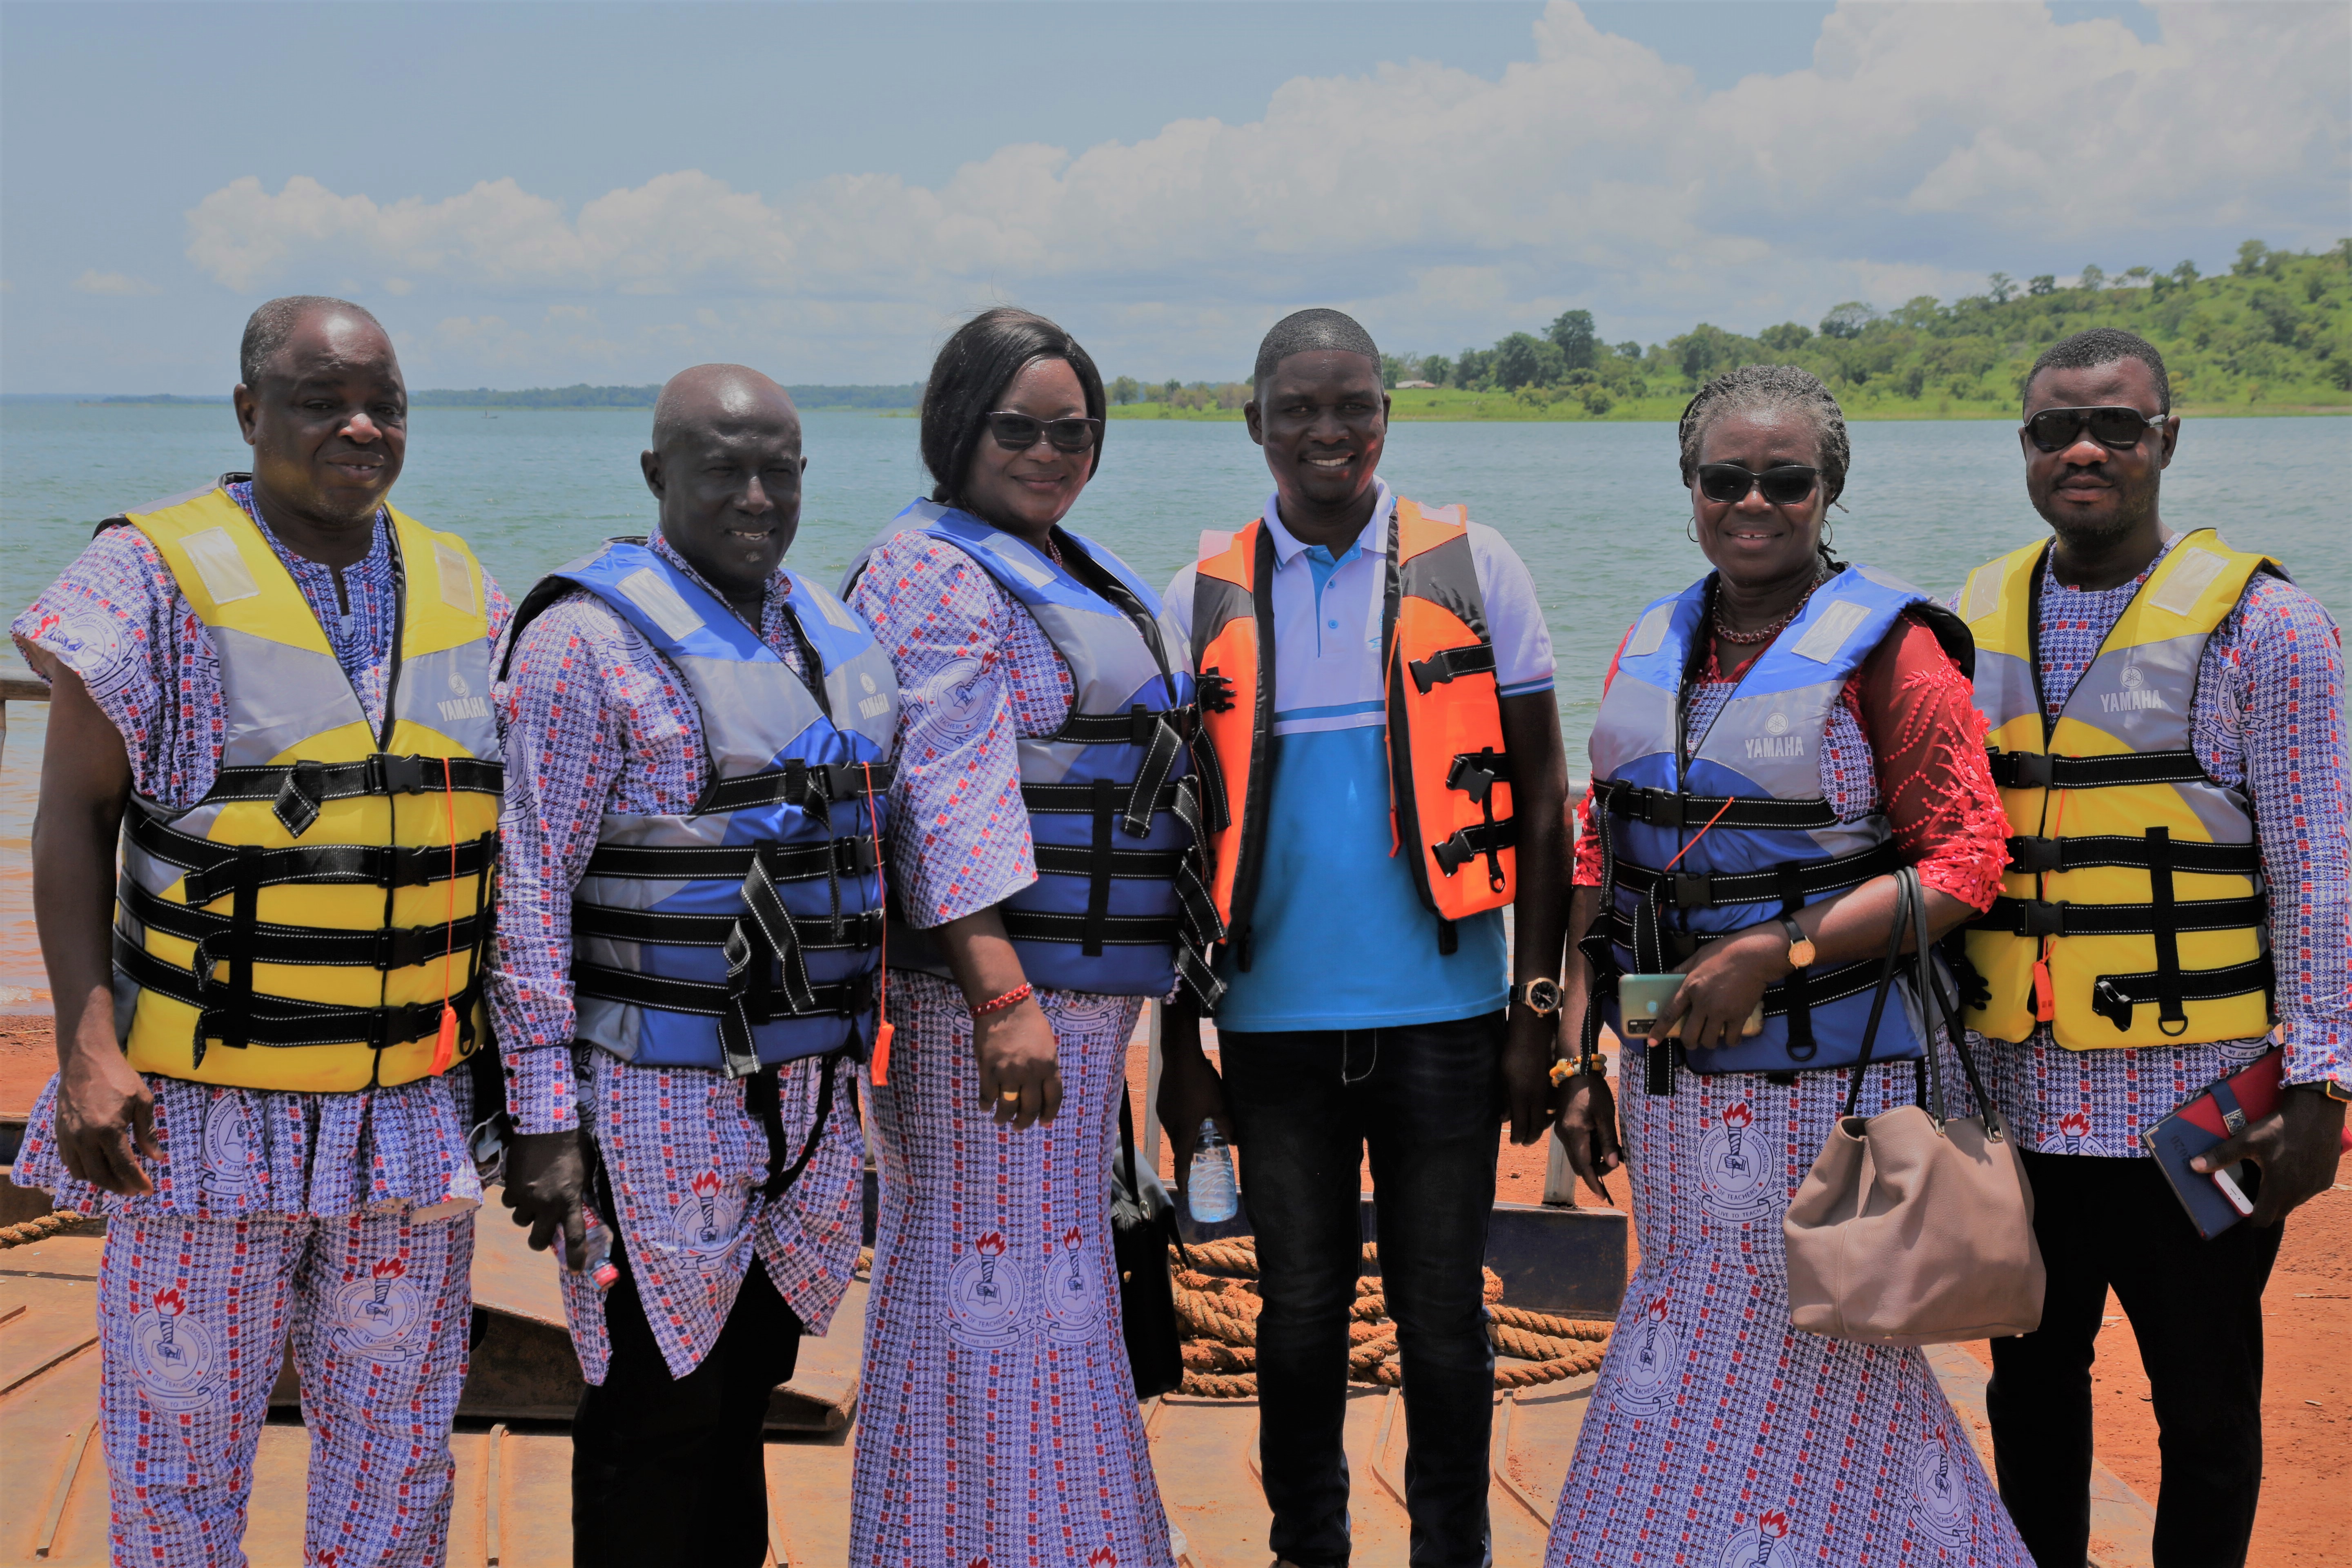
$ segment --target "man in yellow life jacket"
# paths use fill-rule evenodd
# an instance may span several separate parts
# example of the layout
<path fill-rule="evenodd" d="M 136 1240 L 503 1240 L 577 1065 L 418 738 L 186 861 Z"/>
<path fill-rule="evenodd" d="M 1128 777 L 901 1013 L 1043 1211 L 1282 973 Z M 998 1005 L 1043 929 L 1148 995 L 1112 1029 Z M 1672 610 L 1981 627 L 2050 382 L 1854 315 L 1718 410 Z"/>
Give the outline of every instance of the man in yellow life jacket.
<path fill-rule="evenodd" d="M 55 999 L 59 1071 L 35 1106 L 16 1179 L 54 1190 L 58 1208 L 109 1217 L 99 1285 L 103 1434 L 117 1559 L 196 1565 L 243 1562 L 239 1545 L 266 1399 L 290 1336 L 310 1438 L 306 1562 L 441 1563 L 452 1505 L 448 1434 L 466 1363 L 473 1215 L 482 1191 L 467 1148 L 470 1057 L 488 1063 L 478 980 L 502 781 L 488 694 L 491 652 L 507 605 L 464 542 L 385 505 L 404 459 L 407 396 L 392 342 L 368 311 L 337 300 L 270 300 L 247 324 L 233 402 L 253 469 L 118 515 L 11 628 L 53 692 L 32 858 L 39 932 Z"/>
<path fill-rule="evenodd" d="M 2232 549 L 2210 527 L 2175 533 L 2159 519 L 2159 483 L 2180 438 L 2161 356 L 2131 333 L 2099 328 L 2042 353 L 2026 383 L 2021 442 L 2030 500 L 2054 533 L 1976 569 L 1955 603 L 1977 642 L 1976 689 L 2012 836 L 2003 896 L 1966 934 L 1966 954 L 1982 989 L 1968 1021 L 1988 1039 L 2001 1111 L 2022 1140 L 2049 1283 L 2040 1329 L 1993 1343 L 1990 1408 L 2001 1496 L 2039 1563 L 2074 1565 L 2085 1558 L 2092 1442 L 2089 1367 L 2110 1287 L 2133 1324 L 2162 1435 L 2163 1471 L 2154 1543 L 2158 1566 L 2243 1563 L 2261 1480 L 2262 1296 L 2288 1213 L 2333 1182 L 2352 1069 L 2347 982 L 2347 774 L 2340 637 L 2331 617 L 2269 558 Z M 2142 1138 L 2183 1102 L 2261 1057 L 2282 1041 L 2286 1089 L 2274 1113 L 2255 1120 L 2196 1163 L 2206 1173 L 2245 1160 L 2254 1199 L 2249 1219 L 2202 1240 Z"/>
<path fill-rule="evenodd" d="M 1481 1268 L 1503 1116 L 1520 1144 L 1545 1134 L 1566 895 L 1565 775 L 1549 636 L 1526 566 L 1491 527 L 1398 497 L 1377 476 L 1389 413 L 1375 345 L 1359 323 L 1336 310 L 1307 310 L 1279 321 L 1260 347 L 1246 418 L 1276 481 L 1263 515 L 1233 534 L 1204 534 L 1200 562 L 1178 574 L 1163 602 L 1202 685 L 1208 884 L 1227 936 L 1213 963 L 1222 1074 L 1204 1058 L 1191 1002 L 1170 1008 L 1160 1109 L 1184 1173 L 1204 1121 L 1234 1138 L 1262 1271 L 1257 1359 L 1264 1480 L 1277 1558 L 1307 1568 L 1346 1563 L 1349 1551 L 1343 1435 L 1349 1336 L 1360 1247 L 1359 1170 L 1367 1145 L 1375 1176 L 1382 1271 L 1398 1323 L 1412 1461 L 1406 1487 L 1415 1563 L 1477 1565 L 1490 1560 L 1486 1500 L 1493 1361 L 1484 1330 Z M 1507 959 L 1502 908 L 1517 901 L 1516 953 Z"/>

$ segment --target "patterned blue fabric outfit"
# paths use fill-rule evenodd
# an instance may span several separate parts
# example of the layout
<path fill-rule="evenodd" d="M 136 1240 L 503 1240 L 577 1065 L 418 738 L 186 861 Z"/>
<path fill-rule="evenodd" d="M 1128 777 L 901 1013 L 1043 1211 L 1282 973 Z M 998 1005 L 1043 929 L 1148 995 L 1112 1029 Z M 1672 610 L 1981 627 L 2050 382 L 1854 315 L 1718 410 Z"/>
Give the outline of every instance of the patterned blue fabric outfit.
<path fill-rule="evenodd" d="M 2340 631 L 2326 610 L 2294 584 L 2263 574 L 2206 645 L 2192 713 L 2192 748 L 2209 777 L 2243 790 L 2250 799 L 2272 910 L 2269 930 L 2288 1081 L 2352 1083 L 2352 863 L 2347 841 L 2347 778 Z M 1982 1054 L 1996 1103 L 2019 1129 L 2024 1146 L 2042 1152 L 2123 1158 L 2147 1157 L 2139 1135 L 2210 1082 L 2242 1068 L 2269 1047 L 2269 1039 L 2070 1052 L 2039 1031 L 2030 1042 L 1996 1043 Z M 2085 592 L 2063 585 L 2045 560 L 2037 630 L 2045 710 L 2054 719 L 2147 574 L 2109 590 Z"/>
<path fill-rule="evenodd" d="M 290 1334 L 312 1436 L 305 1550 L 320 1564 L 438 1564 L 444 1557 L 452 1492 L 447 1438 L 466 1367 L 473 1218 L 482 1190 L 466 1145 L 469 1084 L 464 1071 L 371 1092 L 299 1093 L 222 1088 L 148 1074 L 162 1161 L 142 1163 L 155 1192 L 126 1199 L 69 1177 L 55 1148 L 56 1079 L 44 1089 L 32 1114 L 15 1179 L 53 1191 L 58 1208 L 110 1217 L 99 1288 L 104 1450 L 110 1479 L 112 1559 L 173 1568 L 239 1564 L 254 1455 L 282 1349 Z M 171 806 L 193 805 L 211 789 L 219 767 L 221 691 L 218 654 L 161 557 L 135 529 L 104 532 L 13 625 L 13 635 L 72 669 L 123 737 L 137 790 Z M 249 482 L 227 490 L 256 520 L 317 617 L 372 722 L 382 723 L 397 600 L 388 522 L 380 513 L 369 553 L 341 574 L 289 552 L 255 510 Z M 493 637 L 504 628 L 509 605 L 485 574 Z"/>
<path fill-rule="evenodd" d="M 1675 1095 L 1652 1097 L 1633 1084 L 1618 1101 L 1642 1255 L 1592 1395 L 1549 1538 L 1547 1568 L 1676 1564 L 1719 1568 L 1935 1563 L 2031 1568 L 2031 1561 L 1921 1350 L 1854 1344 L 1795 1331 L 1790 1322 L 1782 1215 L 1842 1109 L 1846 1073 L 1807 1073 L 1782 1086 L 1759 1073 L 1678 1074 Z M 1865 763 L 1823 780 L 1840 820 L 1853 821 L 1882 806 L 1875 766 Z M 1866 1117 L 1914 1100 L 1913 1069 L 1906 1064 L 1870 1069 L 1856 1112 Z M 1695 745 L 1736 688 L 1713 680 L 1693 689 L 1685 726 Z M 1831 732 L 1844 756 L 1870 755 L 1869 737 L 1839 708 Z M 1951 1059 L 1940 1059 L 1953 1114 L 1969 1114 L 1975 1104 Z"/>

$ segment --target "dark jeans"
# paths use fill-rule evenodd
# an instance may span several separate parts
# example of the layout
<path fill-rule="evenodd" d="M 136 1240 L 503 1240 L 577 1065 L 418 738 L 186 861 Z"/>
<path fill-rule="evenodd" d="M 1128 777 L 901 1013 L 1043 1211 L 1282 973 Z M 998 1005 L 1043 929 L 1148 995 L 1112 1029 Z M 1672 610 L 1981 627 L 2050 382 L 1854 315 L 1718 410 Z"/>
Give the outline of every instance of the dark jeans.
<path fill-rule="evenodd" d="M 2225 1568 L 2245 1562 L 2261 1479 L 2262 1298 L 2284 1231 L 2241 1223 L 2210 1242 L 2200 1238 L 2154 1160 L 2026 1153 L 2022 1156 L 2035 1194 L 2035 1231 L 2049 1278 L 2041 1327 L 2032 1334 L 1990 1341 L 1995 1373 L 1986 1392 L 2001 1497 L 2039 1568 L 2081 1568 L 2086 1557 L 2094 1434 L 2090 1372 L 2107 1289 L 2112 1285 L 2137 1338 L 2158 1425 L 2162 1476 L 2152 1552 L 2158 1568 Z"/>
<path fill-rule="evenodd" d="M 572 1517 L 576 1568 L 758 1568 L 769 1551 L 762 1428 L 772 1388 L 791 1379 L 803 1325 L 755 1258 L 712 1351 L 684 1379 L 673 1379 L 649 1328 L 625 1258 L 614 1250 L 622 1273 L 605 1299 L 611 1355 L 605 1383 L 585 1389 L 573 1426 Z"/>
<path fill-rule="evenodd" d="M 1413 1568 L 1480 1567 L 1491 1561 L 1486 1497 L 1493 1358 L 1485 1330 L 1481 1268 L 1496 1182 L 1505 1016 L 1499 1013 L 1459 1021 L 1371 1030 L 1222 1034 L 1222 1072 L 1241 1158 L 1242 1192 L 1257 1241 L 1264 1309 L 1257 1326 L 1264 1489 L 1274 1516 L 1269 1545 L 1279 1557 L 1308 1568 L 1346 1563 L 1349 1556 L 1349 1475 L 1343 1447 L 1349 1319 L 1360 1262 L 1359 1164 L 1367 1143 L 1377 1190 L 1379 1256 L 1389 1311 L 1398 1325 L 1410 1452 L 1404 1468 Z"/>

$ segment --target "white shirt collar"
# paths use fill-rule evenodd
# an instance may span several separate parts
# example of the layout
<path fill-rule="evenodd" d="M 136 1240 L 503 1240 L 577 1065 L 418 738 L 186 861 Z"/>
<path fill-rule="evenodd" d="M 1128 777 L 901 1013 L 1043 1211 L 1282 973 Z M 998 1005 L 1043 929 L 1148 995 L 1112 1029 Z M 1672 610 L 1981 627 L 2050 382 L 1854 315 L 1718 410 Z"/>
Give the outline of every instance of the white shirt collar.
<path fill-rule="evenodd" d="M 1335 559 L 1343 559 L 1352 551 L 1369 549 L 1376 553 L 1385 546 L 1376 531 L 1386 521 L 1394 508 L 1394 497 L 1385 481 L 1376 478 L 1375 503 L 1370 520 L 1348 551 L 1335 552 Z M 1279 491 L 1268 497 L 1263 514 L 1276 548 L 1277 569 L 1288 565 L 1309 547 L 1284 526 L 1278 513 Z"/>

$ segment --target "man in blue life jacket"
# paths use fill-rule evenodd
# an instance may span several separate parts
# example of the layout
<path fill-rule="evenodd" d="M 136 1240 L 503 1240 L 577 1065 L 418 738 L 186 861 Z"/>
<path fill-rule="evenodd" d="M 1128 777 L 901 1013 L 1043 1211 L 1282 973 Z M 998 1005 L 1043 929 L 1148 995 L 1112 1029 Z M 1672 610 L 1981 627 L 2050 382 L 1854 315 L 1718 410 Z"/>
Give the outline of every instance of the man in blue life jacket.
<path fill-rule="evenodd" d="M 2233 549 L 2207 525 L 2174 531 L 2159 515 L 2159 486 L 2181 436 L 2161 354 L 2130 332 L 2095 328 L 2051 346 L 2026 378 L 2020 438 L 2029 500 L 2053 533 L 1976 569 L 1954 604 L 1976 640 L 1975 689 L 2012 835 L 2003 897 L 1967 931 L 1966 953 L 1982 988 L 1967 1023 L 1984 1037 L 1998 1108 L 2020 1139 L 2048 1282 L 2039 1329 L 1994 1342 L 1987 1404 L 2002 1500 L 2042 1568 L 2082 1563 L 2090 1526 L 2093 1354 L 2111 1288 L 2130 1324 L 2149 1383 L 2164 1460 L 2152 1546 L 2158 1568 L 2244 1562 L 2262 1479 L 2263 1297 L 2289 1213 L 2335 1183 L 2352 1073 L 2347 762 L 2340 633 L 2330 615 L 2265 555 Z M 2191 1180 L 2233 1166 L 2253 1200 L 2247 1218 L 2203 1239 L 2143 1139 L 2185 1101 L 2277 1050 L 2285 1086 L 2276 1107 L 2193 1163 Z"/>
<path fill-rule="evenodd" d="M 860 1240 L 863 1150 L 847 1079 L 873 1031 L 881 910 L 877 848 L 897 711 L 892 668 L 861 621 L 830 593 L 782 563 L 797 529 L 803 469 L 800 421 L 782 386 L 742 366 L 706 365 L 679 374 L 662 391 L 643 468 L 661 524 L 651 541 L 617 540 L 549 575 L 518 606 L 496 695 L 510 765 L 504 827 L 512 858 L 499 888 L 499 961 L 492 987 L 516 1130 L 505 1198 L 540 1248 L 562 1235 L 567 1312 L 588 1384 L 573 1428 L 574 1559 L 583 1564 L 759 1564 L 769 1546 L 761 1436 L 772 1388 L 791 1377 L 803 1331 L 822 1332 L 845 1289 Z"/>
<path fill-rule="evenodd" d="M 1184 1173 L 1202 1122 L 1214 1120 L 1235 1142 L 1262 1274 L 1257 1355 L 1264 1480 L 1277 1558 L 1307 1568 L 1349 1561 L 1348 1478 L 1341 1440 L 1360 1236 L 1358 1168 L 1368 1145 L 1377 1190 L 1381 1268 L 1399 1335 L 1412 1456 L 1406 1487 L 1415 1565 L 1482 1564 L 1490 1559 L 1486 1459 L 1494 1384 L 1480 1275 L 1505 1112 L 1516 1143 L 1535 1143 L 1546 1131 L 1567 873 L 1564 768 L 1549 636 L 1526 566 L 1492 528 L 1397 497 L 1378 476 L 1389 409 L 1372 340 L 1341 312 L 1313 309 L 1278 322 L 1261 345 L 1246 420 L 1276 482 L 1261 518 L 1233 534 L 1204 534 L 1201 561 L 1179 573 L 1164 599 L 1202 686 L 1203 754 L 1214 763 L 1207 813 L 1212 893 L 1228 933 L 1215 958 L 1222 1074 L 1206 1061 L 1188 1001 L 1170 1007 L 1159 1110 Z M 1517 899 L 1517 950 L 1508 960 L 1502 906 Z"/>

